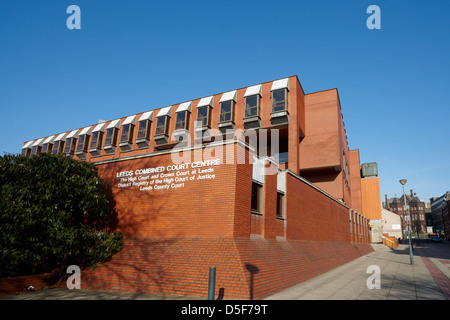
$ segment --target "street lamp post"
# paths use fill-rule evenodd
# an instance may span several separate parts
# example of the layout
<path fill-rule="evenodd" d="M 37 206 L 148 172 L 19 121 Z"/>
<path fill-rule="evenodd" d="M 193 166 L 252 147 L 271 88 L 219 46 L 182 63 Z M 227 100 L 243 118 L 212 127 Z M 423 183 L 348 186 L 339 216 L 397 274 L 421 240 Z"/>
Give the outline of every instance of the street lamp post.
<path fill-rule="evenodd" d="M 411 212 L 409 211 L 408 228 L 409 249 L 410 257 L 410 263 L 413 264 L 414 264 L 412 248 L 411 237 Z M 404 212 L 406 209 L 406 202 L 405 185 L 407 181 L 406 179 L 402 179 L 398 181 L 402 184 L 403 189 L 404 207 Z"/>

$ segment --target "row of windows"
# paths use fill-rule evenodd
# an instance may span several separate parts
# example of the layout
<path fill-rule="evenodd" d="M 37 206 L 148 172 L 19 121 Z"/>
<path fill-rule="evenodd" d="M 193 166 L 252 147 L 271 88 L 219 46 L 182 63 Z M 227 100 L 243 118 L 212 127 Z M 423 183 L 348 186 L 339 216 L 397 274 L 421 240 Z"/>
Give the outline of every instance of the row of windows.
<path fill-rule="evenodd" d="M 410 209 L 413 210 L 420 210 L 418 211 L 424 210 L 424 207 L 422 206 L 417 206 L 419 207 L 413 206 L 411 206 Z M 403 208 L 399 207 L 398 208 L 396 207 L 391 208 L 394 210 L 392 211 L 404 211 Z"/>
<path fill-rule="evenodd" d="M 26 145 L 22 150 L 22 154 L 27 156 L 39 154 L 41 152 L 51 152 L 55 154 L 63 153 L 68 154 L 81 154 L 102 149 L 102 142 L 104 137 L 103 149 L 107 150 L 117 146 L 117 141 L 120 145 L 132 142 L 135 127 L 134 122 L 125 120 L 119 138 L 118 121 L 117 119 L 115 125 L 110 124 L 106 129 L 94 129 L 91 134 L 89 130 L 83 134 L 76 135 L 76 130 L 72 132 L 66 137 L 64 142 L 64 137 L 59 137 L 52 141 L 42 143 L 34 143 L 30 149 Z M 260 110 L 261 92 L 260 87 L 255 94 L 245 96 L 245 118 L 250 117 L 259 116 Z M 231 98 L 220 102 L 220 114 L 219 123 L 234 122 L 235 100 L 235 93 Z M 272 112 L 279 112 L 287 109 L 287 86 L 272 91 Z M 211 127 L 211 109 L 212 107 L 211 102 L 208 104 L 197 106 L 197 126 L 202 127 Z M 156 119 L 155 136 L 167 136 L 170 122 L 170 111 L 161 114 L 157 114 Z M 136 142 L 150 140 L 151 124 L 151 120 L 148 118 L 138 121 L 137 130 Z M 190 105 L 184 110 L 176 112 L 175 121 L 175 130 L 186 130 L 189 128 L 190 110 Z"/>
<path fill-rule="evenodd" d="M 287 109 L 287 88 L 272 91 L 272 112 L 279 112 Z M 260 115 L 260 102 L 261 96 L 258 94 L 245 97 L 245 116 L 246 118 Z M 220 102 L 220 110 L 219 123 L 234 121 L 235 107 L 235 100 L 228 100 L 226 101 Z M 210 127 L 211 123 L 211 105 L 204 105 L 197 108 L 197 117 L 196 121 L 199 126 Z M 176 112 L 175 126 L 175 130 L 188 129 L 189 123 L 189 110 L 185 110 L 180 112 Z M 155 135 L 167 134 L 169 118 L 168 114 L 163 116 L 157 117 Z"/>
<path fill-rule="evenodd" d="M 411 218 L 413 221 L 420 220 L 425 221 L 425 215 L 421 214 L 411 214 Z"/>

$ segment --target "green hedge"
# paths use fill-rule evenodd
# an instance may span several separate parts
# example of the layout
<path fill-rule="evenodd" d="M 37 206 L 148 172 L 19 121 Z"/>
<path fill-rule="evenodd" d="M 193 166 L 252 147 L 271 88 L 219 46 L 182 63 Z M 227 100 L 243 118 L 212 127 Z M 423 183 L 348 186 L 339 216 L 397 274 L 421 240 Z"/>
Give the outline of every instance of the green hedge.
<path fill-rule="evenodd" d="M 91 267 L 110 259 L 112 255 L 121 249 L 122 232 L 111 232 L 108 227 L 112 221 L 104 186 L 97 172 L 96 167 L 89 163 L 76 161 L 62 155 L 42 154 L 29 158 L 18 155 L 3 155 L 0 159 L 0 277 L 5 277 L 37 274 L 67 268 L 68 265 L 77 265 L 81 268 Z"/>

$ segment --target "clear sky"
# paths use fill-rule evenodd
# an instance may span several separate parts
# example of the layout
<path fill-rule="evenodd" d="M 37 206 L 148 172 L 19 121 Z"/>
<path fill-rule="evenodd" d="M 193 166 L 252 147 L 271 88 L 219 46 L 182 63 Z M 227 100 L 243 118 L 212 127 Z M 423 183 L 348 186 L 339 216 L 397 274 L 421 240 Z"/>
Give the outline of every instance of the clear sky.
<path fill-rule="evenodd" d="M 350 149 L 360 149 L 361 162 L 378 162 L 382 198 L 402 195 L 402 189 L 398 179 L 407 178 L 407 193 L 412 188 L 424 201 L 450 190 L 450 91 L 449 87 L 450 63 L 450 0 L 371 0 L 223 1 L 63 0 L 0 0 L 0 108 L 2 123 L 0 130 L 0 153 L 18 153 L 26 141 L 95 124 L 101 119 L 109 120 L 202 97 L 297 74 L 306 93 L 333 88 L 338 88 Z M 81 30 L 68 30 L 66 20 L 72 15 L 65 12 L 72 3 L 81 8 Z M 381 13 L 381 29 L 368 29 L 365 21 L 372 15 L 365 12 L 372 4 L 379 6 Z"/>

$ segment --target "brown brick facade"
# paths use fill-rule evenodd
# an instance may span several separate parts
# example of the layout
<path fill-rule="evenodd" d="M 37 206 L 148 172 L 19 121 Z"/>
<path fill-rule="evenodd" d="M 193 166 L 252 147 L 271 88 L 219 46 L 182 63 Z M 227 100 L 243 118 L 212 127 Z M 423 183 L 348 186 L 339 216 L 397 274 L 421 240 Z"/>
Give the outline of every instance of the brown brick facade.
<path fill-rule="evenodd" d="M 82 278 L 82 288 L 103 289 L 207 296 L 208 267 L 217 267 L 216 293 L 226 298 L 256 299 L 264 297 L 319 274 L 370 251 L 367 237 L 357 235 L 358 244 L 352 243 L 349 219 L 349 208 L 318 189 L 291 172 L 286 173 L 286 213 L 284 219 L 276 218 L 277 175 L 266 175 L 263 190 L 263 211 L 261 215 L 250 213 L 252 164 L 224 164 L 214 167 L 215 178 L 207 181 L 190 181 L 188 187 L 171 190 L 138 191 L 135 187 L 117 188 L 117 172 L 172 165 L 170 154 L 122 161 L 99 165 L 99 172 L 109 186 L 115 201 L 119 229 L 125 232 L 124 249 L 109 262 L 92 271 L 86 271 Z M 247 155 L 250 151 L 241 143 L 235 142 L 235 154 L 242 152 Z M 367 225 L 359 229 L 361 234 L 367 234 Z M 266 171 L 270 172 L 271 161 L 266 161 Z"/>
<path fill-rule="evenodd" d="M 84 154 L 81 158 L 75 154 L 67 154 L 77 160 L 94 162 L 107 187 L 112 212 L 116 218 L 112 227 L 124 232 L 124 248 L 109 261 L 93 271 L 84 271 L 82 278 L 82 288 L 196 295 L 206 296 L 207 292 L 208 267 L 217 267 L 217 293 L 226 298 L 259 299 L 319 274 L 371 251 L 368 220 L 361 211 L 365 204 L 362 195 L 359 171 L 359 151 L 349 150 L 337 89 L 305 94 L 297 77 L 293 77 L 235 90 L 234 134 L 232 138 L 221 133 L 213 143 L 209 141 L 193 144 L 198 132 L 194 124 L 199 112 L 197 108 L 203 99 L 192 99 L 192 108 L 187 114 L 191 125 L 186 129 L 191 139 L 189 147 L 177 156 L 185 158 L 184 162 L 177 162 L 172 151 L 177 142 L 174 135 L 176 111 L 182 104 L 156 110 L 148 121 L 151 127 L 147 145 L 141 146 L 137 140 L 137 122 L 127 147 L 105 148 Z M 265 174 L 261 192 L 261 208 L 252 212 L 253 153 L 265 160 Z M 247 91 L 258 86 L 259 112 L 252 118 L 257 127 L 248 128 L 249 122 L 245 109 Z M 211 97 L 209 124 L 217 132 L 220 126 L 220 99 L 226 94 L 217 94 Z M 278 144 L 284 149 L 273 155 L 274 145 L 252 146 L 247 135 L 255 134 L 259 137 L 279 135 Z M 284 82 L 285 98 L 284 110 L 272 110 L 272 87 Z M 167 139 L 161 144 L 155 130 L 159 112 L 168 109 Z M 118 137 L 124 132 L 129 116 L 104 123 L 103 131 L 116 122 Z M 219 161 L 219 164 L 194 165 L 208 160 Z M 24 154 L 29 154 L 29 146 L 37 140 L 24 144 Z M 146 114 L 140 113 L 130 117 L 137 121 Z M 285 199 L 278 203 L 277 191 Z M 94 130 L 101 124 L 82 129 Z M 283 159 L 276 165 L 274 158 Z M 278 171 L 283 175 L 270 174 Z M 280 202 L 283 208 L 280 216 Z"/>

